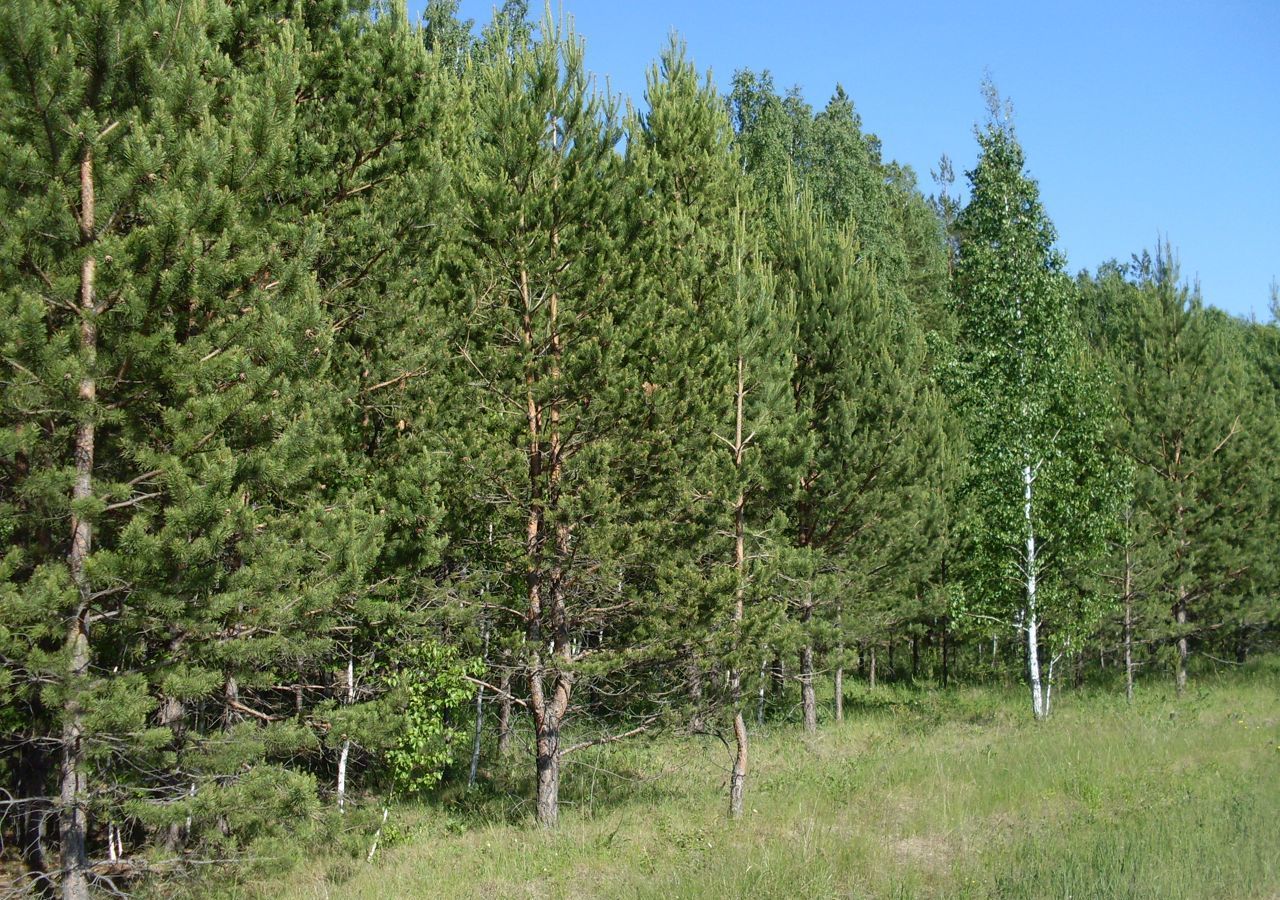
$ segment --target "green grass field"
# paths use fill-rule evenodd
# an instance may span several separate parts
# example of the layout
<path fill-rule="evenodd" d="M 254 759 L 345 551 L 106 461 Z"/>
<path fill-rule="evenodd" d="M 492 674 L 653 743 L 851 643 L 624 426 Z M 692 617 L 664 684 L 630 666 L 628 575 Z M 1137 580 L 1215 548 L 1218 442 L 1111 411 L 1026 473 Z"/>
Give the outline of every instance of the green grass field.
<path fill-rule="evenodd" d="M 318 850 L 287 876 L 249 877 L 228 889 L 233 895 L 307 898 L 862 897 L 1231 898 L 1280 897 L 1280 665 L 1272 660 L 1231 676 L 1202 675 L 1182 699 L 1161 683 L 1144 684 L 1132 707 L 1114 687 L 1061 691 L 1049 722 L 1033 723 L 1022 690 L 979 688 L 934 692 L 903 687 L 852 688 L 845 723 L 825 723 L 816 738 L 784 725 L 754 733 L 746 818 L 735 825 L 724 818 L 727 751 L 715 738 L 665 738 L 586 750 L 566 772 L 562 826 L 552 834 L 533 828 L 523 785 L 491 771 L 496 786 L 433 807 L 395 809 L 385 843 L 371 865 L 357 852 Z M 332 846 L 367 847 L 372 809 L 349 817 L 347 834 L 332 834 Z"/>

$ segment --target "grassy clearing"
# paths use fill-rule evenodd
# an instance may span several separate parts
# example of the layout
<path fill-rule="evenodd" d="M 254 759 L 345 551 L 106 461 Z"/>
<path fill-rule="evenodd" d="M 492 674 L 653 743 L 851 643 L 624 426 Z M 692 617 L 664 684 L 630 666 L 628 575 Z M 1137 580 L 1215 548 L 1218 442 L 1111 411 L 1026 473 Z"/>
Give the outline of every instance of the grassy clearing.
<path fill-rule="evenodd" d="M 1052 720 L 1036 726 L 1021 690 L 981 688 L 934 693 L 905 687 L 855 688 L 844 725 L 828 723 L 813 740 L 788 725 L 754 734 L 747 817 L 732 825 L 723 816 L 728 754 L 717 740 L 673 738 L 600 748 L 576 759 L 568 775 L 562 828 L 547 835 L 528 824 L 528 810 L 510 794 L 495 791 L 436 808 L 397 810 L 389 844 L 371 865 L 348 855 L 317 855 L 290 874 L 289 880 L 247 880 L 227 889 L 232 895 L 307 898 L 470 897 L 1008 897 L 1243 898 L 1280 896 L 1280 667 L 1272 660 L 1241 675 L 1201 678 L 1181 700 L 1153 684 L 1129 707 L 1113 688 L 1061 692 Z"/>

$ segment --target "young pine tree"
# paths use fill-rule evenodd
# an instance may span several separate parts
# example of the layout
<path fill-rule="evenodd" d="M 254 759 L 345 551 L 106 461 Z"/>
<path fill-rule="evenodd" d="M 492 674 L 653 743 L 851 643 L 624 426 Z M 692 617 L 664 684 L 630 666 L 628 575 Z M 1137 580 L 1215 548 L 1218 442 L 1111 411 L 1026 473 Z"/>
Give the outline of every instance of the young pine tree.
<path fill-rule="evenodd" d="M 1148 617 L 1148 639 L 1167 639 L 1175 648 L 1175 683 L 1179 693 L 1186 687 L 1191 641 L 1207 625 L 1231 620 L 1230 608 L 1249 592 L 1247 573 L 1266 575 L 1274 480 L 1271 466 L 1274 426 L 1261 384 L 1249 376 L 1243 341 L 1233 339 L 1232 330 L 1203 307 L 1198 292 L 1178 281 L 1178 265 L 1167 246 L 1138 273 L 1137 289 L 1127 293 L 1133 308 L 1117 311 L 1127 327 L 1115 347 L 1123 377 L 1121 395 L 1124 427 L 1119 444 L 1134 466 L 1136 512 L 1148 523 L 1159 566 L 1147 591 L 1164 614 Z"/>
<path fill-rule="evenodd" d="M 634 606 L 624 574 L 641 505 L 630 506 L 620 497 L 647 445 L 641 417 L 645 401 L 644 311 L 619 301 L 619 283 L 630 269 L 620 237 L 619 132 L 613 105 L 594 90 L 583 64 L 582 43 L 544 20 L 539 38 L 499 28 L 488 36 L 484 56 L 475 62 L 477 131 L 462 196 L 470 211 L 462 236 L 466 265 L 457 312 L 460 382 L 468 384 L 471 415 L 456 428 L 472 493 L 466 516 L 493 523 L 495 547 L 511 561 L 511 592 L 520 594 L 521 614 L 498 623 L 503 630 L 517 629 L 510 642 L 535 732 L 537 820 L 546 827 L 557 822 L 564 725 L 585 680 L 603 678 L 628 660 L 615 629 Z"/>

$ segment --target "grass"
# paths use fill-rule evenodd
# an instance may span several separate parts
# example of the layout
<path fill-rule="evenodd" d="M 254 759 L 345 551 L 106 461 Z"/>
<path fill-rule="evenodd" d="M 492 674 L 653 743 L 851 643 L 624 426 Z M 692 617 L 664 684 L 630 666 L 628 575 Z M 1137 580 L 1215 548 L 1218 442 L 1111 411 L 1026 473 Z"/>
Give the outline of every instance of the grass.
<path fill-rule="evenodd" d="M 318 854 L 285 877 L 249 878 L 223 890 L 236 897 L 347 898 L 481 897 L 490 898 L 681 897 L 1280 898 L 1280 667 L 1273 659 L 1240 675 L 1202 677 L 1182 699 L 1153 683 L 1131 707 L 1113 687 L 1062 691 L 1049 722 L 1033 723 L 1021 690 L 978 688 L 933 692 L 896 686 L 852 690 L 845 723 L 826 723 L 812 739 L 788 725 L 754 733 L 746 817 L 737 824 L 724 819 L 727 752 L 715 739 L 669 737 L 587 750 L 566 772 L 562 826 L 547 834 L 529 825 L 527 800 L 493 789 L 437 807 L 396 809 L 390 839 L 371 865 L 348 853 Z"/>

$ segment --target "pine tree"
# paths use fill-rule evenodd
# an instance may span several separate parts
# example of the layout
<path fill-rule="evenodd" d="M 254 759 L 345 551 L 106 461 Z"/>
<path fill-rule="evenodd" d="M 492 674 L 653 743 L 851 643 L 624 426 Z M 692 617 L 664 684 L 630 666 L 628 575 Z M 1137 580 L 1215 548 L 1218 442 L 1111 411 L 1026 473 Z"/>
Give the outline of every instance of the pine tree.
<path fill-rule="evenodd" d="M 7 702 L 34 741 L 56 735 L 62 747 L 62 886 L 71 897 L 88 891 L 89 857 L 105 828 L 109 852 L 123 852 L 123 834 L 165 835 L 170 848 L 233 847 L 305 815 L 317 796 L 311 772 L 320 753 L 309 686 L 342 672 L 354 633 L 405 620 L 403 606 L 366 591 L 390 567 L 429 567 L 439 549 L 427 456 L 414 438 L 391 442 L 376 436 L 411 431 L 389 398 L 433 358 L 434 345 L 372 344 L 376 328 L 431 330 L 419 316 L 374 300 L 410 286 L 404 252 L 439 198 L 438 145 L 422 140 L 440 106 L 420 39 L 393 10 L 373 21 L 347 3 L 313 4 L 299 21 L 259 8 L 154 4 L 124 8 L 69 5 L 10 10 L 1 29 L 6 48 L 5 212 L 14 225 L 3 246 L 7 269 L 20 274 L 5 286 L 2 340 L 12 369 L 3 398 L 7 528 L 17 541 L 5 567 L 6 657 L 18 661 Z M 23 766 L 33 800 L 47 789 L 52 759 L 25 754 Z M 377 474 L 394 457 L 401 480 Z M 382 538 L 385 520 L 398 526 L 392 540 Z"/>
<path fill-rule="evenodd" d="M 941 438 L 941 409 L 924 368 L 924 343 L 905 313 L 879 297 L 873 279 L 857 261 L 856 244 L 847 230 L 831 229 L 803 198 L 780 212 L 772 251 L 781 289 L 794 298 L 798 327 L 793 397 L 803 434 L 797 495 L 788 516 L 794 549 L 789 561 L 798 596 L 796 614 L 803 632 L 799 672 L 806 729 L 816 729 L 815 651 L 823 643 L 838 653 L 846 643 L 842 632 L 860 617 L 897 602 L 917 573 L 904 564 L 911 559 L 923 564 L 929 526 L 930 485 L 937 476 Z"/>
<path fill-rule="evenodd" d="M 1138 268 L 1136 288 L 1123 294 L 1133 306 L 1114 310 L 1121 327 L 1116 349 L 1124 377 L 1121 391 L 1125 426 L 1119 443 L 1134 464 L 1136 512 L 1149 526 L 1158 564 L 1146 589 L 1165 615 L 1149 617 L 1149 638 L 1168 638 L 1175 647 L 1175 682 L 1179 692 L 1185 688 L 1191 641 L 1205 625 L 1230 622 L 1232 605 L 1248 592 L 1248 574 L 1266 557 L 1274 492 L 1268 447 L 1274 446 L 1274 425 L 1259 382 L 1249 376 L 1243 343 L 1203 307 L 1198 291 L 1178 282 L 1178 265 L 1167 246 Z M 1264 584 L 1268 564 L 1256 570 Z"/>
<path fill-rule="evenodd" d="M 493 522 L 496 546 L 512 563 L 512 593 L 523 593 L 522 617 L 500 623 L 523 632 L 517 660 L 536 734 L 537 820 L 546 827 L 557 823 L 560 764 L 567 751 L 561 732 L 582 678 L 608 672 L 614 659 L 612 625 L 628 615 L 624 567 L 630 551 L 629 508 L 619 495 L 628 472 L 644 448 L 643 433 L 634 430 L 644 403 L 643 328 L 614 297 L 627 266 L 618 244 L 620 136 L 613 105 L 593 89 L 583 65 L 581 42 L 544 20 L 538 40 L 497 27 L 476 70 L 477 135 L 472 153 L 475 169 L 462 188 L 469 213 L 463 237 L 468 260 L 455 335 L 470 386 L 473 417 L 461 434 L 468 483 L 477 487 L 471 517 Z M 587 672 L 579 662 L 589 658 L 594 666 Z"/>

